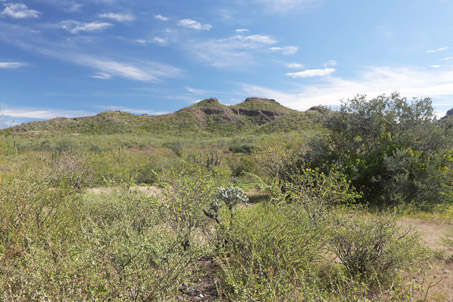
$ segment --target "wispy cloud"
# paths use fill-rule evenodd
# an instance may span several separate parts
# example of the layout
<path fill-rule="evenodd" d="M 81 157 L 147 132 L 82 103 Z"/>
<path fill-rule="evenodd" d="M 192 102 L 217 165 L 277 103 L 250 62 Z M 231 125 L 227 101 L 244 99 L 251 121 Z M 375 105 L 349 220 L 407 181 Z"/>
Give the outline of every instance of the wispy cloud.
<path fill-rule="evenodd" d="M 334 72 L 335 72 L 335 69 L 331 68 L 327 68 L 323 69 L 311 69 L 293 73 L 287 73 L 286 75 L 291 77 L 294 78 L 306 78 L 317 77 L 317 76 L 321 77 L 328 76 Z"/>
<path fill-rule="evenodd" d="M 104 14 L 99 14 L 100 19 L 101 18 L 110 19 L 119 22 L 131 22 L 135 20 L 135 16 L 131 14 L 112 13 L 102 13 Z"/>
<path fill-rule="evenodd" d="M 200 95 L 206 94 L 207 92 L 206 90 L 191 88 L 193 87 L 186 87 L 186 90 L 191 93 L 193 94 Z"/>
<path fill-rule="evenodd" d="M 168 21 L 168 17 L 165 17 L 159 14 L 154 16 L 155 18 L 156 19 L 162 21 Z"/>
<path fill-rule="evenodd" d="M 325 67 L 333 67 L 337 65 L 337 62 L 334 60 L 330 60 L 322 65 Z"/>
<path fill-rule="evenodd" d="M 143 39 L 139 39 L 135 40 L 136 43 L 144 45 L 151 43 L 157 44 L 163 46 L 167 46 L 169 43 L 169 39 L 164 37 L 153 37 L 152 39 L 148 40 Z"/>
<path fill-rule="evenodd" d="M 72 44 L 62 44 L 50 42 L 42 37 L 29 32 L 27 28 L 21 26 L 4 23 L 0 23 L 1 26 L 5 26 L 5 30 L 0 32 L 0 42 L 11 44 L 26 51 L 52 58 L 60 60 L 69 64 L 81 66 L 85 67 L 95 73 L 94 76 L 101 77 L 106 80 L 107 74 L 113 77 L 119 77 L 137 81 L 152 82 L 157 82 L 165 78 L 174 78 L 179 76 L 182 72 L 182 70 L 173 66 L 150 60 L 133 60 L 126 56 L 123 57 L 116 55 L 114 59 L 107 55 L 91 54 L 87 51 L 77 47 Z"/>
<path fill-rule="evenodd" d="M 291 91 L 274 90 L 270 88 L 247 84 L 242 84 L 243 93 L 246 95 L 257 95 L 276 99 L 284 105 L 299 110 L 305 110 L 316 105 L 336 106 L 340 104 L 342 100 L 351 98 L 358 94 L 365 94 L 370 97 L 374 97 L 384 93 L 389 94 L 395 91 L 399 91 L 401 95 L 409 98 L 414 97 L 431 97 L 435 99 L 445 99 L 450 100 L 453 96 L 453 70 L 448 70 L 409 68 L 372 67 L 368 69 L 360 74 L 358 78 L 352 79 L 346 79 L 338 77 L 328 77 L 321 83 L 310 85 L 304 84 Z"/>
<path fill-rule="evenodd" d="M 173 67 L 167 66 L 160 64 L 153 64 L 142 62 L 140 67 L 135 65 L 107 60 L 103 60 L 91 58 L 85 58 L 80 62 L 90 65 L 95 68 L 101 71 L 102 74 L 107 74 L 122 77 L 133 80 L 142 81 L 157 81 L 159 77 L 166 76 L 173 76 L 179 73 L 179 69 Z"/>
<path fill-rule="evenodd" d="M 268 49 L 272 51 L 273 52 L 280 52 L 284 55 L 290 55 L 294 54 L 298 51 L 298 47 L 292 46 L 286 46 L 284 47 L 272 47 Z"/>
<path fill-rule="evenodd" d="M 451 56 L 447 57 L 440 59 L 443 61 L 447 61 L 448 62 L 453 61 L 453 57 Z"/>
<path fill-rule="evenodd" d="M 271 37 L 264 35 L 233 35 L 235 36 L 223 39 L 194 40 L 185 45 L 189 52 L 193 54 L 197 58 L 215 67 L 235 67 L 253 64 L 254 62 L 252 54 L 253 51 L 264 50 L 271 44 L 278 42 Z"/>
<path fill-rule="evenodd" d="M 151 42 L 164 46 L 168 45 L 169 43 L 169 42 L 168 38 L 160 37 L 155 37 L 153 38 L 152 38 Z"/>
<path fill-rule="evenodd" d="M 240 33 L 248 32 L 249 30 L 250 29 L 241 28 L 240 29 L 236 29 L 235 32 Z"/>
<path fill-rule="evenodd" d="M 68 118 L 84 116 L 94 115 L 94 113 L 83 111 L 58 110 L 52 109 L 30 108 L 7 108 L 0 111 L 1 115 L 14 118 L 42 119 L 50 119 L 58 117 L 68 117 Z"/>
<path fill-rule="evenodd" d="M 99 32 L 104 30 L 114 25 L 110 24 L 112 23 L 102 22 L 96 22 L 84 23 L 72 20 L 61 21 L 61 28 L 62 28 L 73 34 L 78 34 L 81 32 Z"/>
<path fill-rule="evenodd" d="M 18 19 L 31 18 L 38 18 L 40 14 L 37 10 L 29 9 L 25 4 L 21 3 L 5 3 L 4 6 L 5 6 L 4 10 L 0 13 L 0 15 L 5 16 L 6 16 Z"/>
<path fill-rule="evenodd" d="M 91 76 L 92 78 L 101 79 L 111 79 L 112 77 L 112 75 L 107 73 L 99 72 Z"/>
<path fill-rule="evenodd" d="M 270 37 L 266 35 L 249 35 L 247 36 L 237 35 L 231 38 L 240 40 L 256 42 L 256 43 L 269 44 L 273 44 L 277 43 L 277 41 Z"/>
<path fill-rule="evenodd" d="M 304 68 L 304 64 L 299 64 L 301 63 L 292 62 L 294 63 L 290 63 L 286 64 L 286 67 L 293 69 L 300 69 Z"/>
<path fill-rule="evenodd" d="M 440 48 L 431 50 L 427 50 L 426 52 L 427 54 L 434 53 L 446 50 L 449 48 L 447 47 L 442 47 Z"/>
<path fill-rule="evenodd" d="M 26 63 L 16 62 L 0 62 L 0 69 L 16 69 L 27 65 Z"/>
<path fill-rule="evenodd" d="M 209 24 L 201 24 L 200 22 L 190 19 L 182 19 L 176 24 L 178 25 L 185 28 L 199 30 L 204 30 L 208 31 L 213 27 Z"/>

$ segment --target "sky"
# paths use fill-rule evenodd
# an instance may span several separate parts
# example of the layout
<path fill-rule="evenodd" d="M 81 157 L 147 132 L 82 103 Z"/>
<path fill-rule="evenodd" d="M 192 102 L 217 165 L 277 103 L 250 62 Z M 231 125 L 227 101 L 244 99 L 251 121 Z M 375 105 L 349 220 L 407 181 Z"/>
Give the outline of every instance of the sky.
<path fill-rule="evenodd" d="M 40 0 L 26 1 L 0 0 L 0 109 L 2 128 L 34 120 L 95 115 L 106 110 L 119 110 L 136 114 L 163 114 L 173 112 L 205 98 L 216 97 L 222 104 L 233 105 L 251 96 L 272 98 L 290 108 L 304 111 L 317 104 L 335 108 L 345 100 L 364 94 L 370 98 L 396 91 L 408 99 L 430 97 L 439 118 L 453 105 L 453 0 L 388 0 L 374 1 L 352 0 L 116 0 Z"/>

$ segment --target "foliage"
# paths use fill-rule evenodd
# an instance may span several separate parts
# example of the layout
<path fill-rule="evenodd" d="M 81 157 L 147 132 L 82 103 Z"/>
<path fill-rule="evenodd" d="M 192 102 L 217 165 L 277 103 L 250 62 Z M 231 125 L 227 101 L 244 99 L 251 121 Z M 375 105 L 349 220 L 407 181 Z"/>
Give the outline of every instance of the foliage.
<path fill-rule="evenodd" d="M 319 227 L 314 228 L 307 215 L 296 206 L 280 206 L 268 203 L 255 206 L 239 213 L 235 218 L 232 226 L 224 236 L 228 239 L 224 252 L 229 257 L 221 256 L 218 260 L 222 269 L 220 289 L 227 300 L 236 301 L 275 301 L 285 297 L 295 301 L 304 297 L 302 291 L 304 282 L 314 261 L 319 260 L 322 249 L 325 243 L 323 233 Z"/>
<path fill-rule="evenodd" d="M 360 198 L 360 194 L 352 187 L 350 182 L 344 174 L 337 168 L 333 167 L 327 175 L 318 169 L 304 168 L 298 173 L 290 177 L 288 181 L 283 184 L 290 201 L 303 205 L 310 204 L 316 204 L 328 207 L 343 205 L 350 205 L 355 203 L 358 198 Z"/>
<path fill-rule="evenodd" d="M 383 95 L 367 101 L 365 96 L 359 96 L 344 103 L 339 112 L 326 120 L 325 125 L 331 131 L 330 135 L 312 142 L 311 149 L 305 156 L 312 166 L 320 167 L 326 170 L 333 165 L 338 165 L 343 167 L 351 182 L 363 195 L 363 200 L 380 205 L 394 203 L 395 196 L 399 194 L 405 203 L 414 202 L 425 209 L 443 201 L 443 192 L 449 189 L 448 177 L 450 164 L 445 157 L 445 147 L 450 139 L 434 119 L 434 114 L 430 99 L 415 99 L 412 103 L 395 93 L 390 96 Z"/>

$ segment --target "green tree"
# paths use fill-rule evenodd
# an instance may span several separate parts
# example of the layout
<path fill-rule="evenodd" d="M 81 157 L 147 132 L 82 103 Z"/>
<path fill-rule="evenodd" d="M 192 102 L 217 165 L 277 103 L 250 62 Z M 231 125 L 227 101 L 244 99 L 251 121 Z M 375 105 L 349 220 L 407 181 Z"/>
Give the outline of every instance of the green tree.
<path fill-rule="evenodd" d="M 389 96 L 382 95 L 368 101 L 365 96 L 358 96 L 343 103 L 339 111 L 329 116 L 324 123 L 330 131 L 329 135 L 312 142 L 312 150 L 306 155 L 313 166 L 322 167 L 327 171 L 333 165 L 339 165 L 343 167 L 351 182 L 363 195 L 363 201 L 371 202 L 379 205 L 393 203 L 397 200 L 407 203 L 414 202 L 419 205 L 430 206 L 443 201 L 445 191 L 450 185 L 451 175 L 451 163 L 445 155 L 451 140 L 444 127 L 435 118 L 431 98 L 415 99 L 411 102 L 397 93 L 393 93 Z"/>

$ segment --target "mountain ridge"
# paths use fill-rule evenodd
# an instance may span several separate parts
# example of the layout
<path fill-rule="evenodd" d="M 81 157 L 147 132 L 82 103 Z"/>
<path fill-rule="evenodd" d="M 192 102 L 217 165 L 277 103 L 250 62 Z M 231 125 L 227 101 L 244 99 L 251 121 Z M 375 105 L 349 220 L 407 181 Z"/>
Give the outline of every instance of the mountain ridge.
<path fill-rule="evenodd" d="M 252 133 L 264 128 L 268 124 L 274 124 L 270 128 L 273 132 L 293 130 L 308 123 L 304 122 L 296 122 L 312 118 L 313 114 L 305 116 L 305 113 L 285 107 L 273 99 L 250 97 L 241 103 L 229 106 L 222 104 L 215 98 L 208 98 L 172 113 L 160 115 L 136 115 L 126 112 L 110 110 L 91 116 L 70 118 L 60 117 L 44 121 L 35 121 L 15 126 L 10 129 L 14 132 L 35 132 L 95 134 L 136 133 L 150 133 L 168 135 L 184 136 L 188 134 L 199 136 L 214 135 L 233 135 L 248 132 Z M 287 123 L 274 123 L 279 119 L 289 115 L 293 117 L 291 121 L 297 125 Z"/>

